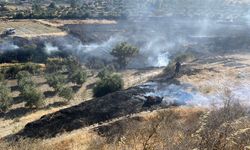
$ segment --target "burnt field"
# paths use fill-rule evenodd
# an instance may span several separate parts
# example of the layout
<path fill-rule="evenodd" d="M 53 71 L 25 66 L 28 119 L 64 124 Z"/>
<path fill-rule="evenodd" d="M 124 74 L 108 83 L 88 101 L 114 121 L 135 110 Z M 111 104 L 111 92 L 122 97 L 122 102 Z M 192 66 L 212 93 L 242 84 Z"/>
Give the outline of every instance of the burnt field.
<path fill-rule="evenodd" d="M 134 19 L 123 21 L 119 21 L 115 24 L 94 24 L 90 25 L 84 24 L 85 25 L 73 24 L 65 25 L 64 28 L 69 30 L 69 32 L 79 38 L 82 42 L 87 44 L 94 43 L 104 43 L 115 37 L 118 42 L 123 40 L 128 41 L 137 45 L 143 49 L 155 51 L 168 51 L 170 52 L 190 50 L 199 53 L 204 53 L 211 52 L 221 54 L 225 52 L 246 51 L 248 50 L 250 38 L 250 28 L 247 23 L 241 22 L 223 22 L 218 20 L 204 19 L 197 20 L 197 19 L 165 17 L 151 17 L 153 18 Z"/>

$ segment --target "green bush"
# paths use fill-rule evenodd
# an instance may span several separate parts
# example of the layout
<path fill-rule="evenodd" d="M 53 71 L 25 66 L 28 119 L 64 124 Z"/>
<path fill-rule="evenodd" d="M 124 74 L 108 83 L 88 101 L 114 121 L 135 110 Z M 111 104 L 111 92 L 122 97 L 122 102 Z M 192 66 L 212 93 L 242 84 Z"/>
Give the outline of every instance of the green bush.
<path fill-rule="evenodd" d="M 73 83 L 75 83 L 79 85 L 83 84 L 85 82 L 87 78 L 87 73 L 85 71 L 81 70 L 76 70 L 78 71 L 73 72 L 71 76 L 70 77 L 70 81 Z"/>
<path fill-rule="evenodd" d="M 100 97 L 106 95 L 106 94 L 114 92 L 122 89 L 124 85 L 124 83 L 122 79 L 119 75 L 113 75 L 109 76 L 100 80 L 94 88 L 93 90 L 94 92 L 94 96 L 96 97 Z"/>
<path fill-rule="evenodd" d="M 40 73 L 41 69 L 41 66 L 38 64 L 31 63 L 27 63 L 22 66 L 22 70 L 28 71 L 30 73 L 34 75 Z"/>
<path fill-rule="evenodd" d="M 139 49 L 125 42 L 121 42 L 123 43 L 118 44 L 111 52 L 110 54 L 115 57 L 116 57 L 116 60 L 120 67 L 120 69 L 125 69 L 128 64 L 131 58 L 135 56 L 139 53 Z"/>
<path fill-rule="evenodd" d="M 46 65 L 46 72 L 48 73 L 52 73 L 64 71 L 67 69 L 66 63 L 67 64 L 66 60 L 62 58 L 51 58 L 47 60 Z"/>
<path fill-rule="evenodd" d="M 31 89 L 35 89 L 36 87 L 35 83 L 32 81 L 31 77 L 32 77 L 30 73 L 26 71 L 21 71 L 16 75 L 18 82 L 18 86 L 21 93 L 21 95 L 25 93 L 30 91 Z"/>
<path fill-rule="evenodd" d="M 0 82 L 3 82 L 5 79 L 5 77 L 3 73 L 0 73 Z"/>
<path fill-rule="evenodd" d="M 34 108 L 32 107 L 38 108 L 42 106 L 43 106 L 43 102 L 44 96 L 41 92 L 38 91 L 34 88 L 27 87 L 27 91 L 26 89 L 24 93 L 22 93 L 23 100 L 24 99 L 26 101 L 26 105 L 25 106 L 32 108 Z"/>
<path fill-rule="evenodd" d="M 73 57 L 69 57 L 69 59 L 68 57 L 66 61 L 67 69 L 67 70 L 69 73 L 79 71 L 77 70 L 81 69 L 81 65 L 79 61 L 75 60 L 77 59 Z"/>
<path fill-rule="evenodd" d="M 60 91 L 66 83 L 67 81 L 65 76 L 59 73 L 52 73 L 54 74 L 50 74 L 46 76 L 47 82 L 51 88 L 52 86 L 56 92 L 60 92 Z"/>
<path fill-rule="evenodd" d="M 27 71 L 20 71 L 16 76 L 16 77 L 18 81 L 19 91 L 20 89 L 21 94 L 20 94 L 26 103 L 26 106 L 31 108 L 35 107 L 38 108 L 42 106 L 43 104 L 44 95 L 40 92 L 35 89 L 37 89 L 37 85 L 33 82 L 31 78 L 33 76 Z"/>
<path fill-rule="evenodd" d="M 112 71 L 109 70 L 111 69 L 109 69 L 105 67 L 105 68 L 100 71 L 97 76 L 98 77 L 101 79 L 103 79 L 112 75 Z"/>
<path fill-rule="evenodd" d="M 41 66 L 38 64 L 28 63 L 24 63 L 26 64 L 17 64 L 4 69 L 4 73 L 6 78 L 12 78 L 12 79 L 16 78 L 17 73 L 21 71 L 27 71 L 32 74 L 34 74 L 32 75 L 40 73 L 41 69 Z"/>
<path fill-rule="evenodd" d="M 74 93 L 73 89 L 69 87 L 64 87 L 64 89 L 63 87 L 59 93 L 59 96 L 64 98 L 69 101 L 72 99 L 73 99 Z"/>
<path fill-rule="evenodd" d="M 4 112 L 10 107 L 12 99 L 11 95 L 11 91 L 5 84 L 1 82 L 0 85 L 0 111 L 3 111 Z"/>

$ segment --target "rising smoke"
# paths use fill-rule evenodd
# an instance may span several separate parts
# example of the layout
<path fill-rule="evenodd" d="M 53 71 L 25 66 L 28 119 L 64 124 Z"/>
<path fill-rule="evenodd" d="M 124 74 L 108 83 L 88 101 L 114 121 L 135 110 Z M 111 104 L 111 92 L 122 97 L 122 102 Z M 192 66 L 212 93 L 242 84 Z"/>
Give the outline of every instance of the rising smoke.
<path fill-rule="evenodd" d="M 106 32 L 112 30 L 119 30 L 119 32 L 115 32 L 104 40 L 100 42 L 93 41 L 90 43 L 81 42 L 78 38 L 71 36 L 53 39 L 53 41 L 49 40 L 45 43 L 45 49 L 48 54 L 55 51 L 62 50 L 69 51 L 78 56 L 80 56 L 83 61 L 88 59 L 88 57 L 95 57 L 108 60 L 109 61 L 114 58 L 109 53 L 116 44 L 126 41 L 140 48 L 140 54 L 129 63 L 129 67 L 158 67 L 167 66 L 172 56 L 181 51 L 184 52 L 188 49 L 196 52 L 203 53 L 208 51 L 200 47 L 196 48 L 192 47 L 190 49 L 190 45 L 194 45 L 203 44 L 196 39 L 208 39 L 216 37 L 235 37 L 237 35 L 249 36 L 249 26 L 250 18 L 248 13 L 250 10 L 249 3 L 242 3 L 242 1 L 216 0 L 162 0 L 127 0 L 129 1 L 124 1 L 123 6 L 127 16 L 127 21 L 118 21 L 117 25 L 112 26 L 108 29 L 103 28 L 100 32 Z M 18 48 L 17 46 L 10 42 L 5 43 L 0 43 L 0 50 L 14 50 Z M 211 39 L 216 42 L 218 39 Z M 81 35 L 85 37 L 89 35 Z"/>
<path fill-rule="evenodd" d="M 175 1 L 169 0 L 163 0 L 147 1 L 137 0 L 124 3 L 124 6 L 127 10 L 128 20 L 125 22 L 119 22 L 115 27 L 120 30 L 125 31 L 115 33 L 104 41 L 96 43 L 94 42 L 86 44 L 81 42 L 78 38 L 70 37 L 57 39 L 55 43 L 58 47 L 58 49 L 69 50 L 87 60 L 88 56 L 100 58 L 108 60 L 112 60 L 112 56 L 109 54 L 113 47 L 120 42 L 126 41 L 140 48 L 140 54 L 129 63 L 129 67 L 158 67 L 167 66 L 170 60 L 170 57 L 181 51 L 186 51 L 189 44 L 190 45 L 201 44 L 193 39 L 209 39 L 217 37 L 233 37 L 237 35 L 246 34 L 242 36 L 248 35 L 248 25 L 250 18 L 248 13 L 250 8 L 246 3 L 223 0 L 179 0 Z M 191 50 L 204 54 L 205 50 L 200 48 L 194 49 Z M 106 32 L 105 28 L 102 32 Z M 211 39 L 216 41 L 218 39 Z"/>
<path fill-rule="evenodd" d="M 19 47 L 16 45 L 15 45 L 13 41 L 9 40 L 2 40 L 4 41 L 0 41 L 0 52 L 9 51 L 13 50 L 17 50 Z"/>

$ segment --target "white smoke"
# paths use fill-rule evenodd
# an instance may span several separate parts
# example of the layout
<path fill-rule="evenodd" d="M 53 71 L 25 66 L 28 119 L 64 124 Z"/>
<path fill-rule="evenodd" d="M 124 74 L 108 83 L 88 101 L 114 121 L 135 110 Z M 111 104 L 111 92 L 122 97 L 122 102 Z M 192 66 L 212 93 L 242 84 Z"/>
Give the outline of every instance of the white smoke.
<path fill-rule="evenodd" d="M 145 88 L 145 87 L 151 89 L 151 92 L 146 93 L 145 96 L 154 96 L 163 97 L 163 104 L 169 105 L 171 104 L 175 104 L 191 106 L 206 107 L 208 108 L 214 106 L 219 107 L 223 106 L 225 97 L 225 94 L 223 90 L 224 88 L 216 93 L 208 94 L 201 93 L 198 89 L 193 86 L 189 84 L 182 84 L 178 85 L 165 83 L 161 83 L 151 82 L 152 83 L 148 83 L 141 85 L 143 86 L 140 87 Z M 244 106 L 250 106 L 249 97 L 250 99 L 250 94 L 248 94 L 250 89 L 250 85 L 246 84 L 242 84 L 242 85 L 235 86 L 230 88 L 231 94 L 235 100 L 237 100 L 242 104 L 244 104 Z"/>
<path fill-rule="evenodd" d="M 0 43 L 0 52 L 11 50 L 15 50 L 19 48 L 18 46 L 13 43 L 14 42 L 9 40 L 5 40 L 1 42 Z"/>
<path fill-rule="evenodd" d="M 45 43 L 45 49 L 46 53 L 50 55 L 51 53 L 59 51 L 59 48 L 57 46 L 53 46 L 51 43 Z"/>

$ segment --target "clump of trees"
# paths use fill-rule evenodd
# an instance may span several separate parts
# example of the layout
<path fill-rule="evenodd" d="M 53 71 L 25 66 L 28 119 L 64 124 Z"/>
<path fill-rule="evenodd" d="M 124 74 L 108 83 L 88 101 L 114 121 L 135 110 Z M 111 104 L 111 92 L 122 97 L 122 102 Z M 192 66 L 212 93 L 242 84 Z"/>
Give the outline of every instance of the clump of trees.
<path fill-rule="evenodd" d="M 121 0 L 114 0 L 117 2 L 109 1 L 104 1 L 100 2 L 95 0 L 87 2 L 80 2 L 76 0 L 73 0 L 69 1 L 70 6 L 57 6 L 56 2 L 51 2 L 48 6 L 44 7 L 43 8 L 41 2 L 34 1 L 32 4 L 32 8 L 30 9 L 17 11 L 16 13 L 11 13 L 13 18 L 16 19 L 44 19 L 49 18 L 76 19 L 97 18 L 113 19 L 126 18 L 124 5 L 123 4 Z M 112 5 L 112 8 L 109 6 Z"/>
<path fill-rule="evenodd" d="M 139 52 L 139 49 L 131 45 L 126 42 L 123 42 L 119 44 L 111 51 L 111 55 L 115 57 L 117 62 L 119 65 L 120 69 L 122 69 L 126 68 L 128 64 L 132 57 L 136 56 Z"/>
<path fill-rule="evenodd" d="M 41 72 L 42 66 L 38 64 L 32 63 L 26 63 L 24 64 L 19 64 L 13 65 L 8 67 L 8 66 L 5 68 L 3 70 L 5 77 L 5 78 L 9 78 L 13 79 L 17 77 L 15 76 L 19 73 L 18 72 L 22 71 L 26 71 L 33 75 L 38 74 Z"/>
<path fill-rule="evenodd" d="M 30 108 L 34 108 L 32 107 L 38 108 L 42 106 L 43 104 L 44 95 L 39 91 L 37 90 L 37 86 L 32 80 L 32 76 L 29 72 L 25 71 L 20 71 L 17 75 L 18 84 L 20 92 L 21 92 L 21 96 L 24 100 L 26 102 L 26 106 Z"/>
<path fill-rule="evenodd" d="M 28 62 L 45 63 L 49 57 L 58 57 L 65 58 L 69 56 L 69 53 L 65 51 L 59 51 L 48 54 L 43 47 L 44 46 L 33 44 L 32 44 L 28 46 L 27 45 L 19 48 L 19 49 L 12 51 L 4 51 L 4 52 L 0 54 L 0 63 L 11 63 L 15 62 L 24 63 Z"/>
<path fill-rule="evenodd" d="M 100 97 L 113 92 L 123 89 L 124 83 L 121 77 L 122 76 L 120 76 L 116 74 L 112 74 L 114 75 L 109 75 L 104 77 L 98 82 L 97 83 L 93 90 L 94 92 L 94 96 L 96 97 Z"/>
<path fill-rule="evenodd" d="M 74 92 L 72 88 L 67 86 L 66 84 L 69 82 L 71 82 L 78 85 L 82 85 L 85 81 L 86 82 L 87 77 L 87 73 L 86 71 L 82 69 L 81 65 L 76 59 L 72 57 L 69 57 L 65 59 L 61 58 L 57 58 L 49 59 L 47 62 L 46 66 L 47 66 L 46 70 L 47 76 L 46 74 L 47 83 L 48 83 L 50 87 L 54 88 L 55 91 L 58 95 L 59 96 L 64 98 L 69 101 L 69 100 L 73 98 L 74 94 Z"/>

